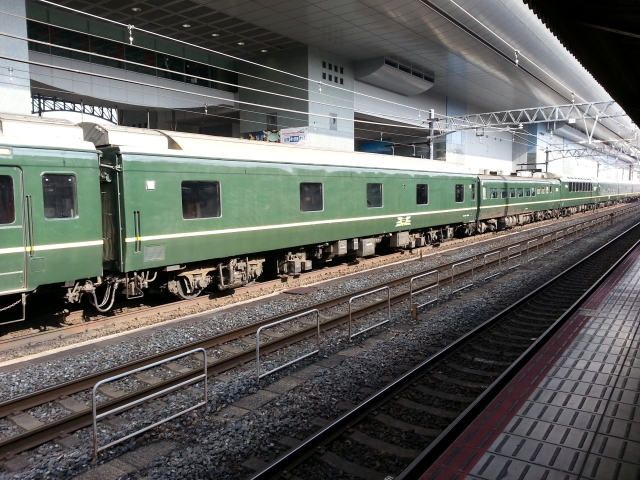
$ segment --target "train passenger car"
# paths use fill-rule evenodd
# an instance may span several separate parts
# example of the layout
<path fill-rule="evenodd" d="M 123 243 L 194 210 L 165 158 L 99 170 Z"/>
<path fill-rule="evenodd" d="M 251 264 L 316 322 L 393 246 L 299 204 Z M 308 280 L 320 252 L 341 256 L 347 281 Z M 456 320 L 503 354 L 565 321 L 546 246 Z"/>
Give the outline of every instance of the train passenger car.
<path fill-rule="evenodd" d="M 518 176 L 476 175 L 463 165 L 419 159 L 296 147 L 182 133 L 68 122 L 0 114 L 0 298 L 46 288 L 75 303 L 86 297 L 100 311 L 111 309 L 117 291 L 129 298 L 141 296 L 152 281 L 183 299 L 195 296 L 210 285 L 220 290 L 241 286 L 257 279 L 267 267 L 280 274 L 296 274 L 311 268 L 314 262 L 326 262 L 342 256 L 363 257 L 373 255 L 380 242 L 393 248 L 411 248 L 439 242 L 457 235 L 469 235 L 558 216 L 638 197 L 640 190 L 637 184 L 554 177 L 551 173 L 528 178 Z"/>
<path fill-rule="evenodd" d="M 278 273 L 297 273 L 310 269 L 313 261 L 326 261 L 341 255 L 368 256 L 375 253 L 376 244 L 384 240 L 394 247 L 420 246 L 454 236 L 452 225 L 475 220 L 476 204 L 476 177 L 461 166 L 443 165 L 450 172 L 432 172 L 436 162 L 407 158 L 397 159 L 390 165 L 387 158 L 367 154 L 330 152 L 318 149 L 299 150 L 288 146 L 169 132 L 146 132 L 136 139 L 140 130 L 84 124 L 86 134 L 102 151 L 102 168 L 105 226 L 105 258 L 118 272 L 134 272 L 127 283 L 129 296 L 137 295 L 158 268 L 167 279 L 169 290 L 182 298 L 195 296 L 212 283 L 219 289 L 233 288 L 254 280 L 262 273 L 266 259 L 276 262 Z"/>
<path fill-rule="evenodd" d="M 481 203 L 479 207 L 478 218 L 490 231 L 554 217 L 554 212 L 558 205 L 560 183 L 553 174 L 544 174 L 537 177 L 532 177 L 484 175 L 479 176 L 481 195 Z M 486 229 L 481 226 L 480 231 Z"/>
<path fill-rule="evenodd" d="M 98 156 L 93 144 L 84 141 L 82 129 L 65 121 L 9 115 L 1 115 L 0 120 L 0 296 L 31 291 L 45 284 L 74 284 L 74 280 L 102 276 L 102 229 L 99 213 L 100 205 Z"/>
<path fill-rule="evenodd" d="M 566 177 L 562 177 L 560 189 L 562 201 L 560 207 L 565 215 L 572 214 L 596 208 L 597 198 L 596 192 L 598 181 L 590 178 Z"/>

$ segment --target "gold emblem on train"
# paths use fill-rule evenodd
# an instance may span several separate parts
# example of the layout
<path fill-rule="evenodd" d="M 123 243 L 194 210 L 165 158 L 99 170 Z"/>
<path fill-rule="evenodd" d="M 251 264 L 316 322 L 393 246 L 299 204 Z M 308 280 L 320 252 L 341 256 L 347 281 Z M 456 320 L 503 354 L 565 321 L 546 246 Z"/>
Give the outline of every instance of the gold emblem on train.
<path fill-rule="evenodd" d="M 410 226 L 411 224 L 411 216 L 399 216 L 401 217 L 397 217 L 397 221 L 395 227 Z"/>

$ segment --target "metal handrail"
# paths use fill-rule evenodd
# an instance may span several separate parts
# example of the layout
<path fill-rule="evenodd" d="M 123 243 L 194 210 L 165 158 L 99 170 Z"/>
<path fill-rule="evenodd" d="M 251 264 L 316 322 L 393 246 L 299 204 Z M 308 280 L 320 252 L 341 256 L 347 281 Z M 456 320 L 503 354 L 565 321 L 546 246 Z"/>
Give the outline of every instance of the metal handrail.
<path fill-rule="evenodd" d="M 457 263 L 453 264 L 451 268 L 451 283 L 452 289 L 454 285 L 455 273 L 455 267 L 463 265 L 471 262 L 471 283 L 465 285 L 459 288 L 452 291 L 452 294 L 467 288 L 473 285 L 475 280 L 474 269 L 473 263 L 476 259 L 475 255 L 473 258 Z"/>
<path fill-rule="evenodd" d="M 502 264 L 502 250 L 498 250 L 484 255 L 484 259 L 483 268 L 486 272 L 487 264 L 487 258 L 494 255 L 498 255 L 499 256 L 498 261 L 498 270 L 493 274 L 486 277 L 485 276 L 485 280 L 489 280 L 488 279 L 493 277 L 499 275 L 501 270 Z"/>
<path fill-rule="evenodd" d="M 548 235 L 544 235 L 541 240 L 542 240 L 543 246 L 547 244 L 547 242 L 545 239 L 552 237 L 552 234 L 546 234 Z M 547 248 L 546 253 L 546 254 L 550 253 L 551 249 L 550 246 L 552 245 L 552 241 L 550 242 L 549 243 L 549 248 Z"/>
<path fill-rule="evenodd" d="M 517 244 L 507 248 L 507 269 L 509 270 L 513 268 L 515 268 L 521 264 L 519 264 L 514 266 L 510 266 L 510 262 L 512 258 L 517 258 L 521 256 L 522 255 L 521 244 Z M 512 249 L 516 249 L 514 248 L 518 248 L 521 250 L 519 250 L 517 255 L 513 255 L 510 253 Z"/>
<path fill-rule="evenodd" d="M 208 399 L 207 384 L 207 351 L 203 348 L 197 348 L 186 352 L 109 378 L 97 382 L 93 388 L 92 394 L 93 426 L 94 459 L 97 458 L 99 452 L 126 440 L 186 413 L 207 404 Z M 102 385 L 114 381 L 132 374 L 141 372 L 165 363 L 196 353 L 202 351 L 204 364 L 202 374 L 173 386 L 131 402 L 98 415 L 96 397 L 97 389 Z M 190 384 L 196 383 L 202 379 L 204 382 L 204 400 L 197 404 L 162 420 L 120 438 L 101 447 L 98 447 L 97 428 L 98 420 L 121 412 L 148 401 L 176 390 Z"/>
<path fill-rule="evenodd" d="M 535 239 L 534 239 L 527 241 L 527 262 L 528 264 L 531 259 L 530 256 L 530 246 L 532 243 L 536 243 L 535 249 L 536 247 L 536 253 L 538 252 L 538 248 L 539 244 L 537 243 L 539 239 L 537 238 Z M 537 256 L 536 256 L 532 258 L 534 259 L 539 257 Z"/>
<path fill-rule="evenodd" d="M 439 285 L 440 275 L 438 270 L 432 270 L 434 271 L 427 272 L 411 278 L 410 281 L 410 294 L 409 298 L 410 302 L 410 313 L 415 320 L 417 317 L 417 309 L 438 301 L 439 299 L 439 294 L 440 290 Z M 413 290 L 413 282 L 416 280 L 434 274 L 436 275 L 436 283 L 432 285 L 422 288 L 416 291 Z M 414 296 L 432 289 L 436 288 L 436 298 L 427 302 L 420 304 L 414 304 L 413 299 Z"/>
<path fill-rule="evenodd" d="M 259 385 L 260 379 L 266 376 L 301 360 L 317 353 L 319 353 L 320 345 L 320 314 L 318 309 L 312 309 L 305 312 L 262 326 L 257 330 L 256 337 L 256 380 Z M 260 370 L 260 334 L 262 330 L 307 315 L 316 312 L 317 332 L 316 350 L 296 358 L 274 369 L 267 371 L 261 375 Z"/>
<path fill-rule="evenodd" d="M 556 250 L 560 247 L 558 246 L 559 240 L 559 235 L 562 234 L 562 238 L 564 241 L 565 230 L 555 231 L 555 246 L 554 250 Z"/>
<path fill-rule="evenodd" d="M 391 306 L 390 299 L 391 299 L 389 286 L 385 286 L 350 298 L 349 303 L 349 323 L 348 321 L 349 329 L 349 340 L 356 336 L 389 322 L 391 318 Z M 374 325 L 364 329 L 356 333 L 352 333 L 352 304 L 353 300 L 367 296 L 378 292 L 383 290 L 387 290 L 387 308 L 388 312 L 387 316 L 387 320 L 378 323 Z"/>

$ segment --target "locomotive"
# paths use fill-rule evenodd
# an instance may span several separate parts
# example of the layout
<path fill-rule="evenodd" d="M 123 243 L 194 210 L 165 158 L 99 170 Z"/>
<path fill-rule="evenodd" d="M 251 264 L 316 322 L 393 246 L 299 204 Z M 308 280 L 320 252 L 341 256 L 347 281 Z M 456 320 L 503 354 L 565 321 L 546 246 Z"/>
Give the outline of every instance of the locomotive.
<path fill-rule="evenodd" d="M 141 297 L 152 283 L 184 299 L 195 297 L 208 287 L 226 291 L 253 282 L 268 268 L 282 275 L 295 275 L 339 257 L 365 257 L 374 255 L 380 243 L 394 249 L 409 249 L 442 242 L 450 238 L 498 230 L 636 199 L 640 194 L 640 184 L 538 174 L 533 177 L 474 174 L 464 165 L 420 159 L 318 149 L 168 131 L 72 122 L 38 117 L 0 115 L 0 299 L 9 304 L 16 296 L 39 290 L 51 291 L 73 304 L 86 297 L 98 311 L 109 311 L 118 293 L 129 299 Z"/>

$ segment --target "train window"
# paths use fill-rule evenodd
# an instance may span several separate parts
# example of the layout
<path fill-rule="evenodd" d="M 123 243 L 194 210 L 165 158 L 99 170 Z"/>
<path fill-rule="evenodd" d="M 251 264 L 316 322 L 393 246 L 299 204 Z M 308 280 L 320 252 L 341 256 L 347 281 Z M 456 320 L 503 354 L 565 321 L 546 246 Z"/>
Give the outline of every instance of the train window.
<path fill-rule="evenodd" d="M 496 188 L 491 188 L 490 191 L 490 198 L 493 199 L 497 199 L 498 197 L 498 189 Z"/>
<path fill-rule="evenodd" d="M 501 189 L 501 198 L 507 198 L 508 194 L 507 193 L 507 189 Z"/>
<path fill-rule="evenodd" d="M 474 184 L 472 184 L 470 185 L 471 195 L 471 199 L 474 200 L 476 199 L 476 192 L 475 188 L 476 188 Z"/>
<path fill-rule="evenodd" d="M 181 185 L 182 199 L 182 207 L 183 219 L 194 219 L 213 218 L 221 216 L 220 184 L 218 181 L 182 181 Z"/>
<path fill-rule="evenodd" d="M 417 205 L 424 205 L 428 204 L 428 184 L 418 184 L 416 188 L 416 201 Z"/>
<path fill-rule="evenodd" d="M 11 176 L 0 175 L 0 224 L 12 224 L 15 220 L 14 190 L 13 179 Z"/>
<path fill-rule="evenodd" d="M 458 203 L 464 202 L 464 185 L 459 184 L 455 184 L 455 202 Z"/>
<path fill-rule="evenodd" d="M 517 191 L 517 196 L 520 198 L 524 196 L 524 189 L 522 188 L 518 188 Z"/>
<path fill-rule="evenodd" d="M 382 183 L 367 183 L 366 187 L 367 201 L 367 208 L 377 208 L 382 207 L 383 203 Z"/>
<path fill-rule="evenodd" d="M 515 188 L 509 188 L 509 197 L 511 198 L 515 198 L 516 196 Z"/>
<path fill-rule="evenodd" d="M 300 183 L 300 212 L 323 211 L 323 183 Z"/>
<path fill-rule="evenodd" d="M 531 196 L 534 197 L 536 196 L 536 188 L 531 188 Z"/>
<path fill-rule="evenodd" d="M 42 176 L 43 188 L 44 212 L 45 219 L 52 219 L 73 218 L 77 217 L 77 208 L 76 179 L 74 175 L 60 174 L 45 174 Z"/>
<path fill-rule="evenodd" d="M 525 188 L 525 195 L 526 197 L 530 197 L 531 195 L 531 188 Z"/>
<path fill-rule="evenodd" d="M 484 199 L 487 199 L 487 188 L 483 186 L 482 189 L 482 196 L 483 194 L 482 198 Z"/>

